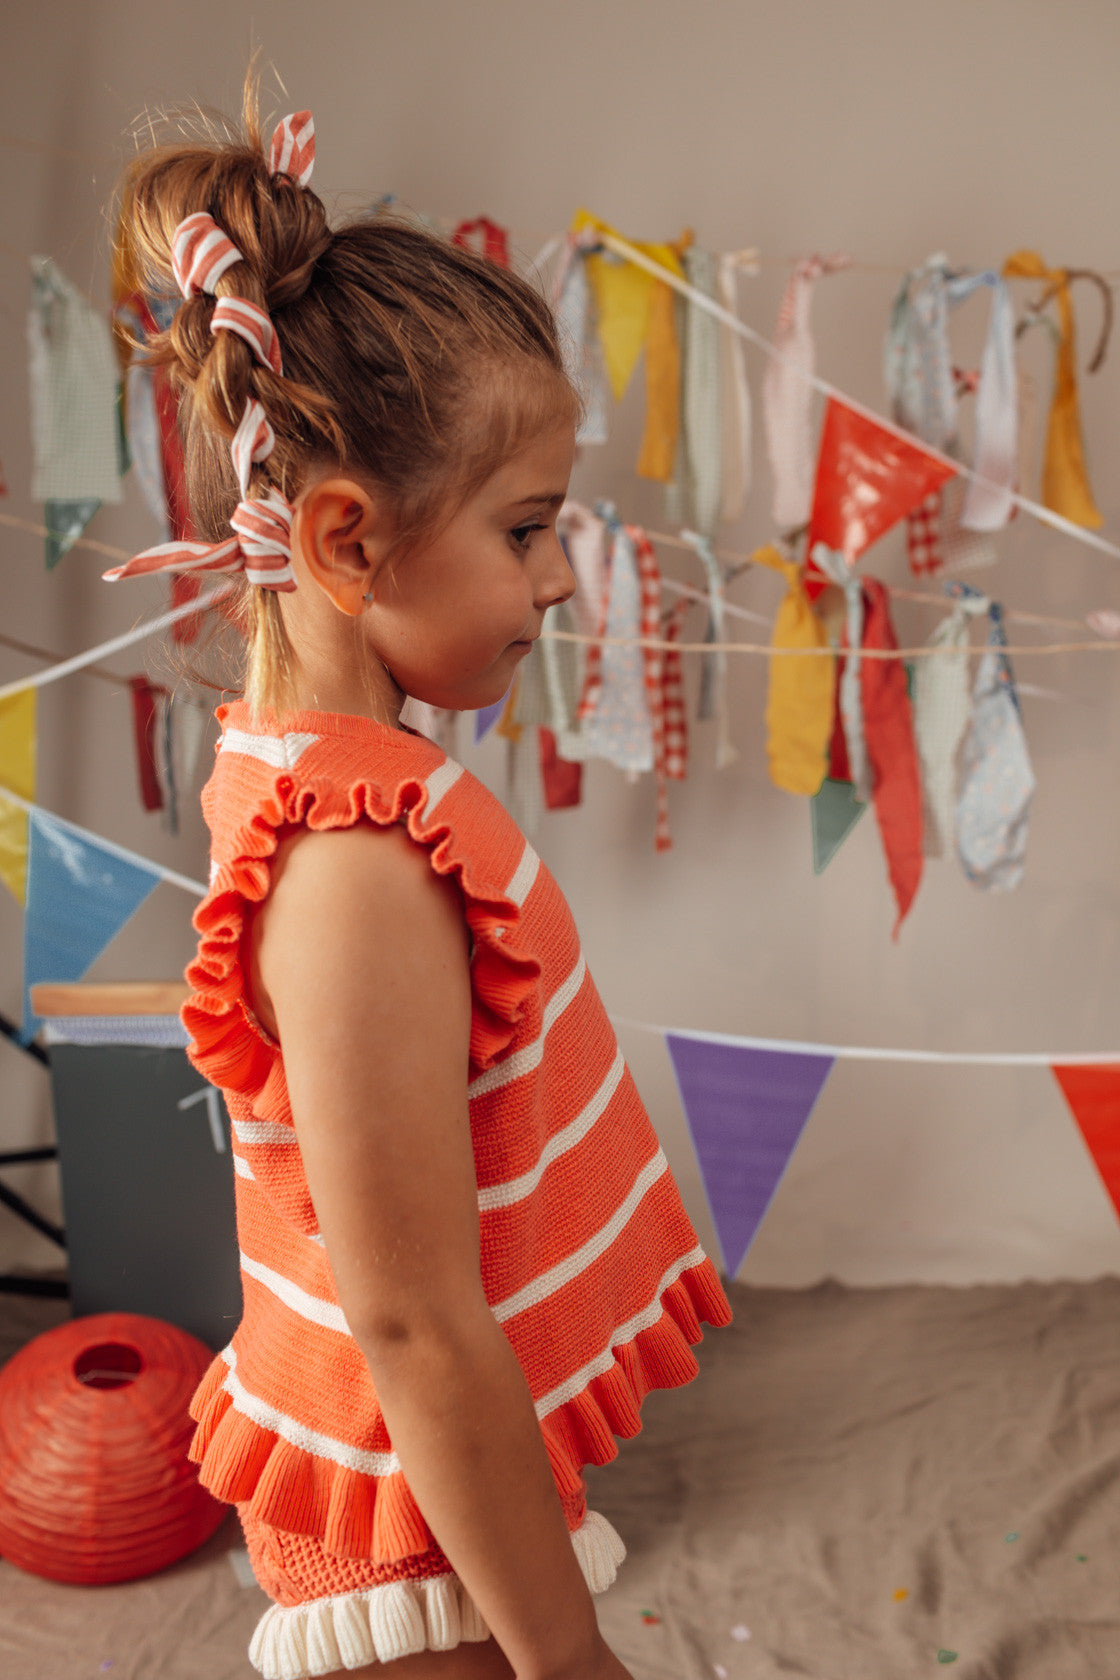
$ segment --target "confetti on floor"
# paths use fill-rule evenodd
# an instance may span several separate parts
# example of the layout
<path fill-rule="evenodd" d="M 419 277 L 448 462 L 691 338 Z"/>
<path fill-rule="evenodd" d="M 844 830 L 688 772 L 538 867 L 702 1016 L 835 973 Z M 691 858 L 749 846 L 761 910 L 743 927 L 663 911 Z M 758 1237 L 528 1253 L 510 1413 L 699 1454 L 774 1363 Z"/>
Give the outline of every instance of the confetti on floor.
<path fill-rule="evenodd" d="M 719 1664 L 713 1665 L 715 1674 L 718 1680 L 728 1680 L 728 1671 L 723 1665 Z"/>
<path fill-rule="evenodd" d="M 1017 1541 L 1021 1535 L 1016 1531 L 1011 1531 L 1005 1535 L 1005 1543 L 1013 1543 Z"/>
<path fill-rule="evenodd" d="M 909 1589 L 901 1587 L 894 1591 L 893 1597 L 895 1602 L 901 1602 L 908 1598 L 909 1594 Z"/>
<path fill-rule="evenodd" d="M 1075 1559 L 1080 1563 L 1084 1563 L 1088 1561 L 1086 1554 L 1079 1554 L 1075 1554 Z"/>
<path fill-rule="evenodd" d="M 749 1630 L 744 1624 L 738 1624 L 730 1629 L 730 1633 L 732 1638 L 739 1642 L 744 1642 L 750 1639 L 751 1635 Z"/>
<path fill-rule="evenodd" d="M 642 1609 L 640 1612 L 641 1618 L 646 1625 L 660 1625 L 661 1619 L 656 1613 L 648 1609 Z"/>
<path fill-rule="evenodd" d="M 943 1648 L 938 1650 L 937 1655 L 937 1662 L 940 1664 L 950 1664 L 958 1661 L 958 1652 Z"/>

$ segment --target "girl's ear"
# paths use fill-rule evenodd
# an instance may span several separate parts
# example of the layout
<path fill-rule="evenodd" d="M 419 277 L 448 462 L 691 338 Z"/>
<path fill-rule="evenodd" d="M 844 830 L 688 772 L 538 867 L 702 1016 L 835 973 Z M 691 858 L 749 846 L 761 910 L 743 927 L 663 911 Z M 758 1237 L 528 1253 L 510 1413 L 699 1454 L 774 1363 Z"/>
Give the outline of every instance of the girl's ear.
<path fill-rule="evenodd" d="M 292 525 L 293 553 L 299 554 L 310 577 L 342 613 L 353 618 L 364 610 L 364 598 L 374 587 L 390 547 L 391 531 L 386 508 L 378 496 L 351 478 L 336 476 L 317 481 L 296 501 Z"/>

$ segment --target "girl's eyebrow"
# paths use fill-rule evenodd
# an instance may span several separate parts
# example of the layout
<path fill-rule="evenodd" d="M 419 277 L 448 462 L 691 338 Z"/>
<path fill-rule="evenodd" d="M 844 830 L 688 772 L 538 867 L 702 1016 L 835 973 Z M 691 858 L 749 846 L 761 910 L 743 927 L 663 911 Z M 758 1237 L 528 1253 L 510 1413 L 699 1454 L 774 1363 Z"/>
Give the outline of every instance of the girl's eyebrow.
<path fill-rule="evenodd" d="M 559 508 L 567 498 L 567 492 L 560 492 L 556 493 L 543 493 L 520 498 L 507 504 L 511 508 L 546 506 L 550 508 Z"/>

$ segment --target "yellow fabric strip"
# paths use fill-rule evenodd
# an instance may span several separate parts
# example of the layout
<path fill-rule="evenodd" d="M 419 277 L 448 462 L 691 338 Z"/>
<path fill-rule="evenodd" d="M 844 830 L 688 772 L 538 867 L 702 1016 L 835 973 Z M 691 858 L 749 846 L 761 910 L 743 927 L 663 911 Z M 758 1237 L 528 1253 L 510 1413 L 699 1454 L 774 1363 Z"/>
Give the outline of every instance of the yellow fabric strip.
<path fill-rule="evenodd" d="M 622 400 L 644 346 L 654 333 L 653 355 L 655 360 L 651 382 L 647 365 L 647 402 L 656 402 L 656 418 L 647 417 L 647 433 L 655 433 L 655 459 L 663 452 L 670 427 L 675 451 L 677 412 L 675 395 L 670 420 L 668 397 L 679 383 L 679 356 L 669 288 L 635 264 L 594 253 L 587 258 L 587 275 L 594 295 L 605 367 L 615 400 Z M 684 278 L 677 245 L 633 242 L 636 249 L 680 278 Z M 610 225 L 581 208 L 573 217 L 572 232 L 597 231 L 620 237 Z"/>
<path fill-rule="evenodd" d="M 1085 462 L 1079 409 L 1074 318 L 1066 269 L 1048 269 L 1038 253 L 1022 249 L 1008 257 L 1003 270 L 1005 277 L 1037 279 L 1052 287 L 1060 330 L 1040 496 L 1045 506 L 1084 528 L 1098 529 L 1104 522 L 1095 502 Z"/>
<path fill-rule="evenodd" d="M 17 693 L 0 702 L 0 783 L 22 798 L 34 803 L 36 758 L 36 690 L 32 688 Z M 26 880 L 29 818 L 27 812 L 10 801 L 0 797 L 0 878 L 21 904 L 26 903 Z"/>
<path fill-rule="evenodd" d="M 833 728 L 835 695 L 835 659 L 825 657 L 809 659 L 771 658 L 766 712 L 767 748 L 771 778 L 775 785 L 794 794 L 813 795 L 819 790 L 828 768 L 828 752 Z M 804 589 L 801 566 L 786 560 L 777 548 L 769 545 L 752 554 L 752 561 L 780 572 L 787 579 L 788 589 L 775 617 L 771 640 L 773 648 L 828 647 L 827 634 Z"/>
<path fill-rule="evenodd" d="M 665 283 L 652 281 L 646 349 L 646 411 L 644 432 L 636 470 L 640 476 L 664 483 L 672 479 L 676 457 L 680 407 L 680 355 L 676 327 L 674 294 Z"/>

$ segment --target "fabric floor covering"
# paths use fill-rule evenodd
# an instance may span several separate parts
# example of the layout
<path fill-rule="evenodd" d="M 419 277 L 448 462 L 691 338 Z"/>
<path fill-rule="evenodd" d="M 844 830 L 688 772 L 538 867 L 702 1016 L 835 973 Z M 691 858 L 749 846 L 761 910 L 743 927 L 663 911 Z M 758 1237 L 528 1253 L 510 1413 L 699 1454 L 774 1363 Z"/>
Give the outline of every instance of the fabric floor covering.
<path fill-rule="evenodd" d="M 705 1338 L 699 1380 L 684 1390 L 649 1397 L 644 1431 L 611 1466 L 589 1472 L 590 1503 L 615 1524 L 630 1548 L 618 1582 L 598 1603 L 604 1634 L 638 1680 L 914 1680 L 948 1671 L 961 1680 L 1120 1680 L 1120 1277 L 1085 1284 L 851 1289 L 833 1283 L 802 1291 L 732 1287 L 735 1325 Z M 197 1554 L 158 1576 L 118 1587 L 70 1587 L 42 1581 L 0 1562 L 0 1676 L 20 1680 L 253 1680 L 245 1648 L 266 1599 L 237 1578 L 240 1533 L 233 1519 Z M 0 1356 L 63 1315 L 59 1306 L 0 1299 Z"/>

